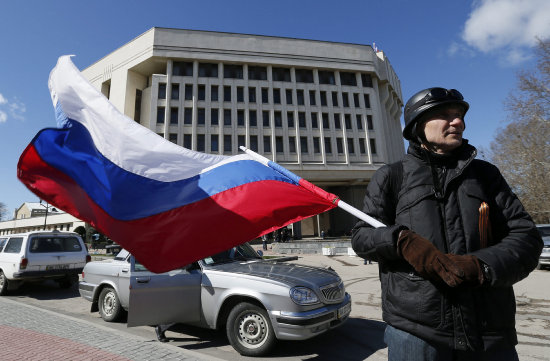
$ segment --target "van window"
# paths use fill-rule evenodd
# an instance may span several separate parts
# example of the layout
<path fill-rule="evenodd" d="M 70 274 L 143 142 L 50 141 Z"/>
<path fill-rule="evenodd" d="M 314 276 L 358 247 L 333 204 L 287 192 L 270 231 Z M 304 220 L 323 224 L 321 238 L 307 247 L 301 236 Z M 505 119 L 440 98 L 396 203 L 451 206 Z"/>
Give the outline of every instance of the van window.
<path fill-rule="evenodd" d="M 33 237 L 30 242 L 29 249 L 30 253 L 39 253 L 62 252 L 78 252 L 82 251 L 82 247 L 79 241 L 76 237 L 57 237 L 41 236 L 39 237 Z"/>
<path fill-rule="evenodd" d="M 5 247 L 4 252 L 5 253 L 19 253 L 21 250 L 22 243 L 23 241 L 23 237 L 14 237 L 9 239 Z"/>
<path fill-rule="evenodd" d="M 4 246 L 7 240 L 7 238 L 0 238 L 0 252 L 2 252 Z"/>

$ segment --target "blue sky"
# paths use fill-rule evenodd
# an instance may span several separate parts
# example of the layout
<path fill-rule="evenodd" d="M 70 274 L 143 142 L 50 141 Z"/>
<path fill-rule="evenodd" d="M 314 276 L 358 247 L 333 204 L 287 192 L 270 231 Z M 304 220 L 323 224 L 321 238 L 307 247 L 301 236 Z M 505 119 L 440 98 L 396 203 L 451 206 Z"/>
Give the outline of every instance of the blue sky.
<path fill-rule="evenodd" d="M 253 0 L 211 1 L 163 0 L 147 1 L 143 0 L 47 1 L 40 0 L 24 1 L 10 0 L 0 4 L 0 180 L 0 200 L 8 207 L 9 215 L 24 202 L 39 200 L 16 179 L 16 166 L 20 154 L 41 128 L 56 126 L 47 83 L 49 73 L 60 55 L 75 54 L 73 61 L 81 70 L 152 27 L 165 27 L 268 35 L 373 45 L 373 41 L 387 55 L 401 81 L 405 101 L 418 90 L 433 86 L 459 89 L 471 106 L 466 118 L 466 136 L 476 147 L 488 147 L 498 128 L 506 117 L 503 101 L 515 87 L 517 70 L 533 68 L 532 49 L 536 37 L 550 37 L 550 2 L 546 0 L 493 0 L 471 1 L 411 0 L 293 0 L 263 1 Z"/>

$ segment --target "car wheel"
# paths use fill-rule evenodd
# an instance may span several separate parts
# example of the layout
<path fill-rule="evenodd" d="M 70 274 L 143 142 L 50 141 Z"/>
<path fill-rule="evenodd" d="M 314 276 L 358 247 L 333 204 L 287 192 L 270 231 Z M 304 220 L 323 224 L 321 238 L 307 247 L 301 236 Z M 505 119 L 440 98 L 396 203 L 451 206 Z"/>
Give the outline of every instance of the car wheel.
<path fill-rule="evenodd" d="M 8 281 L 6 277 L 3 272 L 3 271 L 0 270 L 0 295 L 5 295 L 7 294 L 8 286 Z"/>
<path fill-rule="evenodd" d="M 242 355 L 247 356 L 259 356 L 264 355 L 269 352 L 276 342 L 275 335 L 269 318 L 266 310 L 256 305 L 247 302 L 243 302 L 236 305 L 229 314 L 226 326 L 227 337 L 234 349 Z"/>
<path fill-rule="evenodd" d="M 543 269 L 543 267 L 540 262 L 539 262 L 536 267 L 537 270 L 539 270 Z"/>
<path fill-rule="evenodd" d="M 99 313 L 102 319 L 107 322 L 112 322 L 116 321 L 121 317 L 122 313 L 122 308 L 118 296 L 113 288 L 107 287 L 100 292 L 98 303 L 99 309 Z"/>

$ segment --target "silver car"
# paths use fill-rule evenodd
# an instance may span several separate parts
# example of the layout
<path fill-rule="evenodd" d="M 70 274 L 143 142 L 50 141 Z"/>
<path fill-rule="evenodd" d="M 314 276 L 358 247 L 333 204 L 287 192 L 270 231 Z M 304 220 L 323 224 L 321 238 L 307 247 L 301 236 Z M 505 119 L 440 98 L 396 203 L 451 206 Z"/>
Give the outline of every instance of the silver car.
<path fill-rule="evenodd" d="M 336 272 L 330 269 L 291 264 L 276 260 L 263 260 L 250 245 L 244 244 L 199 261 L 184 268 L 160 274 L 151 273 L 124 249 L 112 260 L 91 262 L 86 265 L 79 287 L 80 295 L 92 303 L 91 312 L 99 311 L 105 322 L 118 320 L 124 310 L 128 311 L 128 326 L 182 323 L 213 329 L 225 328 L 230 343 L 241 355 L 256 356 L 267 354 L 277 340 L 303 340 L 313 337 L 340 325 L 347 320 L 351 310 L 351 296 L 345 292 L 344 284 Z"/>
<path fill-rule="evenodd" d="M 537 269 L 542 269 L 546 267 L 550 267 L 550 224 L 541 224 L 537 226 L 537 230 L 538 229 L 543 239 L 544 245 L 542 252 L 539 258 Z"/>

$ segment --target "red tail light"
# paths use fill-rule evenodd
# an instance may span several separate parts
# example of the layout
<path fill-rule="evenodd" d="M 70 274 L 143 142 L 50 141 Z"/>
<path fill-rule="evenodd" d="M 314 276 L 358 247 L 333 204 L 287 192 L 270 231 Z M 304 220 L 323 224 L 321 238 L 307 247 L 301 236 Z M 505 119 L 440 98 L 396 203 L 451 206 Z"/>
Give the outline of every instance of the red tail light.
<path fill-rule="evenodd" d="M 84 271 L 81 273 L 82 279 L 84 279 L 85 275 L 84 276 Z"/>
<path fill-rule="evenodd" d="M 91 261 L 91 257 L 88 253 L 88 255 L 86 255 L 86 263 L 90 262 Z"/>
<path fill-rule="evenodd" d="M 20 264 L 20 269 L 26 269 L 26 268 L 28 264 L 28 259 L 26 258 L 22 258 Z"/>

